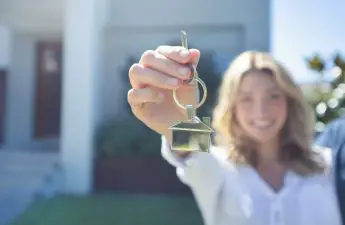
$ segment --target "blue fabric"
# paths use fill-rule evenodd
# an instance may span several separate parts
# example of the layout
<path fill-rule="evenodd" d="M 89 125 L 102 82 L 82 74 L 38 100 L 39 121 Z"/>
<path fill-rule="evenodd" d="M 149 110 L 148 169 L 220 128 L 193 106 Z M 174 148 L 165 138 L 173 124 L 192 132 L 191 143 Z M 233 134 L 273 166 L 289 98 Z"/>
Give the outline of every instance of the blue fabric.
<path fill-rule="evenodd" d="M 328 124 L 324 132 L 318 135 L 315 141 L 315 144 L 323 146 L 333 148 L 331 149 L 337 150 L 345 141 L 345 117 L 342 117 Z"/>
<path fill-rule="evenodd" d="M 331 148 L 334 152 L 334 161 L 333 166 L 334 164 L 335 181 L 337 190 L 337 194 L 343 223 L 345 225 L 345 117 L 342 117 L 328 124 L 325 130 L 322 134 L 318 135 L 316 139 L 314 144 Z"/>

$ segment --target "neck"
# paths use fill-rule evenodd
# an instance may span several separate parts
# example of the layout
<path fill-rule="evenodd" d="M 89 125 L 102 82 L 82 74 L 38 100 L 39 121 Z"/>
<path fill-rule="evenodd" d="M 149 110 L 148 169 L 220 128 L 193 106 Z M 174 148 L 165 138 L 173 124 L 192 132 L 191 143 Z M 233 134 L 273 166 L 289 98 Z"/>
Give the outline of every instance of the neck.
<path fill-rule="evenodd" d="M 267 165 L 275 165 L 279 164 L 279 145 L 277 140 L 272 140 L 272 141 L 265 143 L 261 144 L 259 148 L 258 149 L 258 166 Z"/>
<path fill-rule="evenodd" d="M 277 141 L 273 141 L 275 142 L 266 143 L 261 145 L 258 150 L 258 161 L 257 168 L 256 168 L 259 174 L 262 178 L 264 180 L 272 187 L 274 191 L 279 191 L 282 187 L 284 184 L 284 175 L 287 169 L 284 164 L 282 164 L 279 160 L 279 145 Z"/>

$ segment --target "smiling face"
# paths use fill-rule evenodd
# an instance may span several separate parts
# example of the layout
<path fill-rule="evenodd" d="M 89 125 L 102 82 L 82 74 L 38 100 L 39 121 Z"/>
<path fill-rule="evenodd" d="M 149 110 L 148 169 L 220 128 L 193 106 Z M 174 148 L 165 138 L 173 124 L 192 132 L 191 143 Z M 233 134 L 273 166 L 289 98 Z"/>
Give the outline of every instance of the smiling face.
<path fill-rule="evenodd" d="M 262 71 L 256 71 L 254 72 L 250 72 L 244 76 L 239 87 L 238 94 L 235 103 L 235 117 L 239 126 L 246 136 L 259 143 L 263 143 L 274 140 L 277 140 L 280 132 L 284 126 L 287 116 L 287 101 L 285 96 L 278 86 L 272 75 Z"/>
<path fill-rule="evenodd" d="M 292 76 L 286 68 L 268 53 L 252 51 L 246 51 L 235 58 L 226 71 L 220 87 L 218 102 L 214 110 L 212 124 L 215 131 L 215 143 L 219 146 L 224 146 L 228 151 L 229 160 L 236 164 L 244 164 L 257 165 L 259 156 L 266 158 L 278 153 L 277 157 L 289 164 L 294 171 L 303 175 L 324 171 L 324 167 L 317 161 L 311 147 L 314 136 L 314 120 L 315 116 L 309 104 L 305 99 L 301 90 L 294 81 Z"/>

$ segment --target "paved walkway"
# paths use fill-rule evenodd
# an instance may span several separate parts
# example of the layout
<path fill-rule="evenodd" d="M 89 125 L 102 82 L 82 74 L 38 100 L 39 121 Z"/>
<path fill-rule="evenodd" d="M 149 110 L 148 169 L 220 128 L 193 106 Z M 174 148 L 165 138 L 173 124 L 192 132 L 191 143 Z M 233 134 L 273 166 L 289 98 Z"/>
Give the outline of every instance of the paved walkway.
<path fill-rule="evenodd" d="M 7 225 L 14 218 L 29 206 L 38 195 L 46 193 L 47 195 L 51 190 L 48 184 L 52 182 L 51 176 L 54 174 L 58 167 L 58 152 L 20 151 L 1 150 L 0 153 L 0 225 Z"/>

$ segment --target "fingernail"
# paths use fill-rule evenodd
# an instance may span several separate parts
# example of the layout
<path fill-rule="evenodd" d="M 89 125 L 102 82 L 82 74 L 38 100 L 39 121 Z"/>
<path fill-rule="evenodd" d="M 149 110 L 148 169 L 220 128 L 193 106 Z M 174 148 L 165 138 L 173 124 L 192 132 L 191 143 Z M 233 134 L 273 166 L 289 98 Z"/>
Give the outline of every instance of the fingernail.
<path fill-rule="evenodd" d="M 187 75 L 191 74 L 190 73 L 190 69 L 185 67 L 182 67 L 178 69 L 179 74 L 184 75 L 182 76 L 187 77 Z"/>
<path fill-rule="evenodd" d="M 184 57 L 188 57 L 189 55 L 189 51 L 185 49 L 183 49 L 182 51 L 181 49 L 180 56 Z"/>
<path fill-rule="evenodd" d="M 167 83 L 171 85 L 177 85 L 178 83 L 178 79 L 172 78 L 168 78 Z"/>

